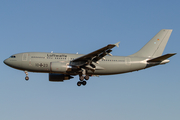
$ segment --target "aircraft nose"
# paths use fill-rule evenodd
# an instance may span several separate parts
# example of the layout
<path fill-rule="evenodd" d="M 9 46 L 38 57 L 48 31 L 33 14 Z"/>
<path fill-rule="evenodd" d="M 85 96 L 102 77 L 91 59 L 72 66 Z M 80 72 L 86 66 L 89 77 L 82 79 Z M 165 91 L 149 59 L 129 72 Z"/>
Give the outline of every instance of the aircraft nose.
<path fill-rule="evenodd" d="M 4 62 L 4 64 L 8 65 L 8 59 L 6 59 L 2 62 Z"/>
<path fill-rule="evenodd" d="M 17 59 L 13 58 L 8 58 L 3 61 L 4 63 L 5 64 L 10 67 L 11 67 L 15 68 L 20 69 L 21 65 L 21 61 L 20 63 Z"/>

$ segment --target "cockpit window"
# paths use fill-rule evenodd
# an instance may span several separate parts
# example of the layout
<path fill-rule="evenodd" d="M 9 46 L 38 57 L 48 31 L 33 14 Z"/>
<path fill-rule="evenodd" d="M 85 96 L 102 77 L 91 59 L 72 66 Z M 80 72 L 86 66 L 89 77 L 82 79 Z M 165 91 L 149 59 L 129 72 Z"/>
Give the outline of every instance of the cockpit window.
<path fill-rule="evenodd" d="M 10 58 L 16 58 L 16 56 L 10 56 Z"/>

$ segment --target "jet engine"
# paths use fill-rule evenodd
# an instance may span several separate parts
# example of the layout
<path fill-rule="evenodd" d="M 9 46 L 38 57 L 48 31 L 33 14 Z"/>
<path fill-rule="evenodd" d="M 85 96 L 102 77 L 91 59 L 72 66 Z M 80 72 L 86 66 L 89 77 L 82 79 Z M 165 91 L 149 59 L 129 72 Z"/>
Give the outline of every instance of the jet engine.
<path fill-rule="evenodd" d="M 61 73 L 65 73 L 67 71 L 71 71 L 72 67 L 67 64 L 69 63 L 65 62 L 51 62 L 51 71 L 54 72 Z"/>
<path fill-rule="evenodd" d="M 49 81 L 56 82 L 63 82 L 64 80 L 68 80 L 73 78 L 75 77 L 69 76 L 71 75 L 59 74 L 53 73 L 49 73 Z"/>

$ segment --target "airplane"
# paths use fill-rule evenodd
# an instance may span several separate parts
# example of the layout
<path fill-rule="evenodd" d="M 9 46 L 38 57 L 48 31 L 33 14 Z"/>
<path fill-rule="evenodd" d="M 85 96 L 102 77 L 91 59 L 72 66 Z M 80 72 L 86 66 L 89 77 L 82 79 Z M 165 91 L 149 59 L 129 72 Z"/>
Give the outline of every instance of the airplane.
<path fill-rule="evenodd" d="M 79 80 L 81 80 L 77 82 L 77 86 L 86 85 L 86 80 L 88 80 L 90 76 L 109 75 L 119 74 L 136 71 L 140 70 L 159 65 L 165 64 L 169 62 L 168 58 L 170 58 L 177 53 L 171 53 L 163 55 L 162 54 L 168 41 L 172 31 L 172 29 L 162 29 L 143 47 L 137 52 L 131 55 L 127 56 L 112 56 L 112 50 L 115 46 L 119 47 L 119 42 L 115 44 L 110 44 L 95 51 L 88 54 L 75 54 L 59 53 L 31 52 L 21 53 L 12 55 L 11 57 L 3 61 L 5 64 L 13 68 L 24 71 L 26 75 L 25 80 L 29 80 L 28 72 L 49 73 L 49 81 L 60 82 L 74 78 L 73 76 L 79 75 Z"/>

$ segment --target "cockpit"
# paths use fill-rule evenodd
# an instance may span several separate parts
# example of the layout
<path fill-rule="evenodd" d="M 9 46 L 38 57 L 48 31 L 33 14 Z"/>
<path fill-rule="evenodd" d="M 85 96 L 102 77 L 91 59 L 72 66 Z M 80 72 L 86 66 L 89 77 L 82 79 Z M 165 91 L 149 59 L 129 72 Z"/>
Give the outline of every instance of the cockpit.
<path fill-rule="evenodd" d="M 17 57 L 13 55 L 11 56 L 9 57 L 11 58 L 15 58 Z"/>

